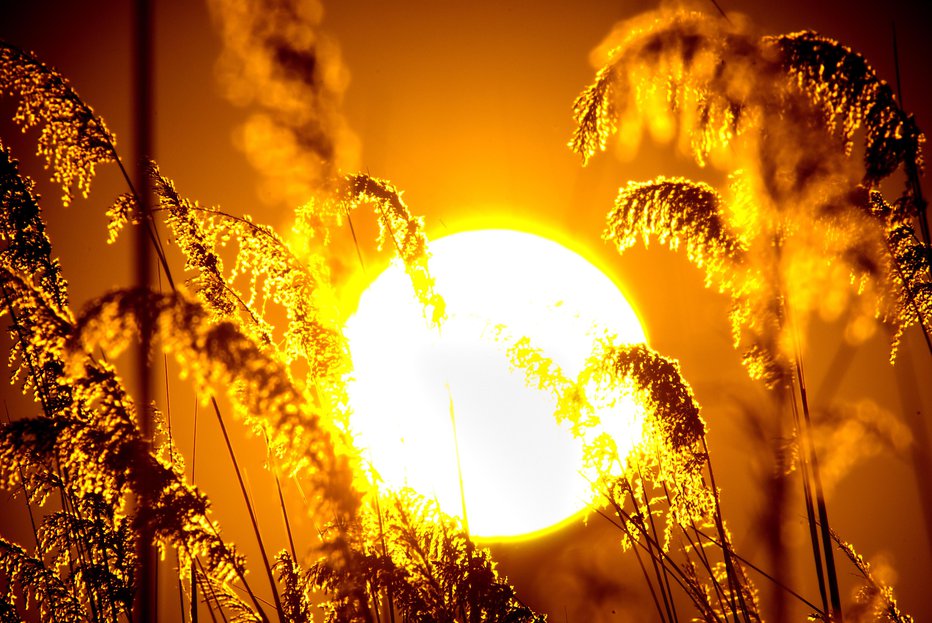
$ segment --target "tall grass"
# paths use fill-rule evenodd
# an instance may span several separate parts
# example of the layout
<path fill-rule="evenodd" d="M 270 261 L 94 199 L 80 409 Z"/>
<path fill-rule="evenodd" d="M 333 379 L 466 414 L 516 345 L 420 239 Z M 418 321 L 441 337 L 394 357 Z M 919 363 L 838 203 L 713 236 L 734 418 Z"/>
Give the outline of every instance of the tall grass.
<path fill-rule="evenodd" d="M 304 621 L 541 621 L 497 571 L 490 552 L 473 544 L 464 525 L 415 491 L 380 491 L 372 482 L 350 434 L 344 376 L 353 367 L 338 307 L 330 235 L 366 206 L 379 227 L 378 243 L 402 261 L 428 318 L 443 327 L 444 303 L 435 291 L 424 227 L 392 184 L 365 174 L 341 174 L 334 153 L 342 130 L 331 115 L 336 86 L 324 80 L 318 92 L 299 69 L 314 70 L 319 50 L 304 36 L 292 48 L 273 37 L 244 44 L 255 54 L 284 63 L 263 80 L 301 83 L 283 101 L 263 101 L 274 136 L 315 137 L 302 153 L 315 173 L 313 188 L 284 186 L 281 193 L 307 202 L 295 210 L 296 243 L 264 224 L 186 199 L 154 163 L 144 162 L 145 184 L 126 175 L 111 132 L 59 73 L 11 43 L 0 43 L 0 89 L 19 103 L 15 119 L 23 128 L 40 127 L 38 150 L 67 204 L 76 191 L 87 195 L 97 167 L 116 162 L 127 184 L 108 211 L 111 242 L 132 226 L 155 252 L 167 291 L 140 286 L 103 293 L 76 315 L 33 186 L 7 148 L 0 144 L 0 283 L 11 330 L 14 380 L 39 406 L 35 416 L 17 414 L 0 425 L 0 483 L 28 507 L 33 543 L 0 542 L 0 620 L 123 621 L 153 615 L 140 612 L 141 553 L 150 541 L 177 581 L 179 614 L 183 620 Z M 855 52 L 811 32 L 760 38 L 742 19 L 663 9 L 630 22 L 612 57 L 574 104 L 578 129 L 570 145 L 588 161 L 617 133 L 636 136 L 646 124 L 669 124 L 687 154 L 728 174 L 727 188 L 666 176 L 621 187 L 604 234 L 622 252 L 643 239 L 685 248 L 687 257 L 730 302 L 733 338 L 749 376 L 769 391 L 769 410 L 788 421 L 796 434 L 793 468 L 800 471 L 819 599 L 803 595 L 783 573 L 779 516 L 763 540 L 771 544 L 772 568 L 743 558 L 729 532 L 699 404 L 676 362 L 646 347 L 596 343 L 586 370 L 572 380 L 522 335 L 510 342 L 509 359 L 533 385 L 553 395 L 556 414 L 584 442 L 586 469 L 599 500 L 592 510 L 616 526 L 623 550 L 636 558 L 659 620 L 762 621 L 761 587 L 772 593 L 773 618 L 784 621 L 789 600 L 802 604 L 818 620 L 911 620 L 867 562 L 831 528 L 805 371 L 807 321 L 828 291 L 845 299 L 855 322 L 880 322 L 890 326 L 892 358 L 907 327 L 932 332 L 932 263 L 919 178 L 923 135 L 889 88 Z M 143 355 L 160 348 L 215 414 L 261 558 L 252 568 L 223 532 L 172 434 L 170 400 L 134 399 L 123 378 L 121 353 L 149 332 Z M 277 553 L 268 551 L 246 475 L 226 428 L 234 422 L 254 432 L 265 446 L 290 546 Z M 643 421 L 643 440 L 621 455 L 602 412 L 630 397 Z M 317 534 L 297 532 L 281 484 L 294 478 L 306 489 L 304 508 Z M 840 586 L 844 557 L 864 582 L 857 604 L 846 604 Z M 290 123 L 295 93 L 314 99 L 313 114 Z M 901 171 L 908 180 L 900 196 L 885 197 L 879 184 Z M 863 136 L 862 162 L 852 157 L 855 137 Z M 151 185 L 154 201 L 147 209 L 143 187 Z M 285 171 L 275 167 L 264 172 L 274 181 Z M 243 25 L 225 25 L 233 41 Z"/>

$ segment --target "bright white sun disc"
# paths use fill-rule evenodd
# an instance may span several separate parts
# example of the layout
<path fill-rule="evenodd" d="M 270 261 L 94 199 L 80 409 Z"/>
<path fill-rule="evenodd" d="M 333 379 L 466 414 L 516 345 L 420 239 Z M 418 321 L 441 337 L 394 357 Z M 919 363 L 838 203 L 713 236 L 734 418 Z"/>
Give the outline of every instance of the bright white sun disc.
<path fill-rule="evenodd" d="M 645 340 L 638 318 L 616 285 L 593 264 L 558 243 L 530 234 L 507 230 L 477 230 L 450 235 L 431 242 L 429 270 L 446 305 L 447 318 L 439 330 L 429 325 L 402 266 L 393 264 L 374 280 L 360 298 L 358 309 L 345 325 L 354 367 L 349 386 L 351 421 L 358 444 L 387 487 L 408 487 L 437 500 L 445 513 L 462 516 L 460 473 L 468 525 L 473 536 L 490 539 L 522 536 L 545 530 L 574 516 L 592 500 L 591 486 L 580 473 L 583 453 L 579 441 L 554 421 L 555 400 L 550 394 L 527 386 L 523 372 L 510 369 L 505 349 L 523 336 L 561 367 L 564 376 L 575 380 L 599 338 L 609 337 L 613 343 L 637 343 Z M 615 439 L 620 448 L 636 441 Z"/>

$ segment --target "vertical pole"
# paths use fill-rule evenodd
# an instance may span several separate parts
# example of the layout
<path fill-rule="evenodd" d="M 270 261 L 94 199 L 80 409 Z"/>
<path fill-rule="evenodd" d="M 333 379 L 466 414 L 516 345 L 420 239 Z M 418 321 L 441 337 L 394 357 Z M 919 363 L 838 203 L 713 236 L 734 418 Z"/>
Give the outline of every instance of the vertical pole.
<path fill-rule="evenodd" d="M 135 157 L 134 184 L 136 189 L 139 222 L 136 228 L 135 245 L 135 286 L 141 292 L 148 292 L 152 281 L 151 245 L 148 237 L 152 200 L 152 187 L 148 172 L 148 164 L 154 155 L 153 142 L 153 38 L 152 34 L 153 8 L 150 0 L 135 0 L 133 14 L 133 52 L 134 62 L 133 85 L 133 121 L 135 145 Z M 138 529 L 137 557 L 138 563 L 138 579 L 133 618 L 135 622 L 147 623 L 157 621 L 157 562 L 151 511 L 155 496 L 152 478 L 145 467 L 148 462 L 153 427 L 150 406 L 152 398 L 152 378 L 149 356 L 152 340 L 153 320 L 147 297 L 141 296 L 139 309 L 140 345 L 137 353 L 138 393 L 137 406 L 140 430 L 144 441 L 137 458 L 137 480 L 139 487 L 136 502 Z"/>

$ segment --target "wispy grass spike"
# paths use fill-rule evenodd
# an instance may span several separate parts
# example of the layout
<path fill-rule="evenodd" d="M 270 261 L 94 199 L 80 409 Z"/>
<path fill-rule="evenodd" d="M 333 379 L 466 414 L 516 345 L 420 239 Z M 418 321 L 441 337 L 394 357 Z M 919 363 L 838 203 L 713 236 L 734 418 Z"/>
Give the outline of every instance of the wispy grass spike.
<path fill-rule="evenodd" d="M 38 143 L 38 154 L 44 157 L 53 174 L 53 181 L 61 185 L 63 193 L 62 200 L 66 206 L 73 200 L 75 187 L 83 196 L 87 196 L 97 165 L 117 160 L 114 150 L 115 138 L 103 122 L 80 97 L 61 74 L 43 63 L 33 54 L 6 42 L 0 41 L 0 93 L 19 97 L 19 103 L 14 119 L 25 130 L 41 125 Z"/>
<path fill-rule="evenodd" d="M 912 162 L 922 172 L 922 148 L 925 138 L 912 116 L 902 110 L 891 87 L 877 76 L 873 69 L 863 57 L 837 41 L 810 31 L 804 31 L 768 38 L 782 53 L 782 63 L 788 74 L 796 79 L 801 91 L 820 105 L 830 128 L 837 130 L 843 137 L 846 149 L 850 151 L 855 131 L 859 128 L 865 129 L 865 147 L 864 151 L 865 181 L 874 185 L 891 174 L 905 162 Z"/>

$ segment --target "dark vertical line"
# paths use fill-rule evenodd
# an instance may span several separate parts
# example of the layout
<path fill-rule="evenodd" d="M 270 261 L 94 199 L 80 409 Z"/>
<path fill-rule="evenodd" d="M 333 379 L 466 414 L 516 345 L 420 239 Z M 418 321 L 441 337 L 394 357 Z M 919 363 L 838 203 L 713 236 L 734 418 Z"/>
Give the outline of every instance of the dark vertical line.
<path fill-rule="evenodd" d="M 817 456 L 812 437 L 812 426 L 801 358 L 797 345 L 797 351 L 795 364 L 804 419 L 805 429 L 803 438 L 809 454 L 811 475 L 815 488 L 816 503 L 819 516 L 819 526 L 821 530 L 821 535 L 832 609 L 829 613 L 831 621 L 835 623 L 843 623 L 843 618 L 837 574 L 834 558 L 830 527 Z"/>
<path fill-rule="evenodd" d="M 133 76 L 134 178 L 139 210 L 139 224 L 135 229 L 135 286 L 142 292 L 150 288 L 152 274 L 148 226 L 152 203 L 152 188 L 148 172 L 148 164 L 154 156 L 153 135 L 153 8 L 150 0 L 135 0 L 133 14 L 133 47 L 134 69 Z M 148 297 L 140 297 L 142 303 L 137 311 L 140 330 L 140 343 L 137 356 L 139 426 L 143 439 L 137 459 L 139 484 L 136 502 L 138 529 L 137 553 L 139 564 L 139 581 L 134 607 L 134 620 L 147 623 L 157 620 L 157 581 L 154 530 L 152 523 L 151 508 L 155 493 L 151 476 L 145 469 L 149 455 L 153 427 L 150 409 L 152 394 L 152 378 L 149 356 L 152 340 L 152 320 Z"/>
<path fill-rule="evenodd" d="M 805 446 L 806 444 L 797 402 L 795 387 L 791 378 L 786 379 L 795 427 L 799 447 L 800 463 L 800 468 L 809 533 L 812 549 L 815 572 L 817 577 L 823 612 L 829 615 L 830 611 L 825 576 L 815 515 L 815 507 L 813 501 L 813 487 L 810 481 L 810 472 L 809 456 Z"/>

